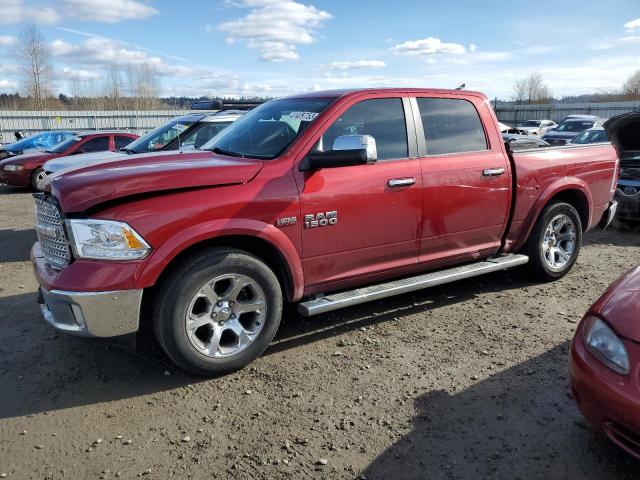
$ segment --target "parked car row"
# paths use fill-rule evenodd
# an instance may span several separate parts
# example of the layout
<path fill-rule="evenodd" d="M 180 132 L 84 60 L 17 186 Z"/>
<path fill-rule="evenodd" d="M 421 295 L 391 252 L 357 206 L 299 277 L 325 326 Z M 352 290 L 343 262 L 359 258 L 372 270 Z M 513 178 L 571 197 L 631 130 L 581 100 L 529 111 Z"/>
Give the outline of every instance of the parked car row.
<path fill-rule="evenodd" d="M 223 129 L 242 116 L 247 110 L 234 109 L 230 110 L 225 109 L 217 112 L 198 112 L 176 118 L 139 138 L 133 134 L 115 131 L 75 133 L 57 131 L 44 133 L 3 146 L 6 150 L 8 158 L 0 162 L 0 184 L 25 187 L 30 186 L 34 189 L 39 189 L 48 175 L 58 171 L 126 158 L 131 155 L 161 151 L 198 149 Z M 211 102 L 199 102 L 197 110 L 203 110 L 205 106 L 218 107 Z"/>

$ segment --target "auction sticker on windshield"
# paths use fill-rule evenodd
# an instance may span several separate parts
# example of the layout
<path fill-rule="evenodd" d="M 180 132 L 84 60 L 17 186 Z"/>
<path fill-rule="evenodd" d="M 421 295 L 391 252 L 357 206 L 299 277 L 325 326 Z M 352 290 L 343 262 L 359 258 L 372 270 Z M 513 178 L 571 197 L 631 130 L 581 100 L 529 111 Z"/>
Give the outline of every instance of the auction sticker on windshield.
<path fill-rule="evenodd" d="M 319 114 L 320 113 L 312 112 L 308 112 L 296 111 L 298 112 L 293 112 L 289 113 L 288 117 L 292 119 L 294 119 L 302 121 L 307 121 L 309 122 L 314 120 Z"/>

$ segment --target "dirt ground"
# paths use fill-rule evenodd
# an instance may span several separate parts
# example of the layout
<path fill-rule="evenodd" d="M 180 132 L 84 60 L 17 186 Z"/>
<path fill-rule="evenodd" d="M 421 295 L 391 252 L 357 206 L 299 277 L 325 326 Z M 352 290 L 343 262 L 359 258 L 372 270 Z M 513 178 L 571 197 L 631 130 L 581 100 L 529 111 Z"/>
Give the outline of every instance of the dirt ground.
<path fill-rule="evenodd" d="M 263 357 L 241 372 L 212 380 L 193 379 L 177 371 L 158 352 L 136 353 L 124 345 L 71 337 L 57 333 L 40 319 L 28 253 L 34 238 L 32 197 L 24 190 L 0 189 L 0 473 L 11 479 L 158 478 L 204 478 L 531 479 L 638 479 L 640 464 L 591 431 L 570 398 L 567 377 L 567 352 L 576 323 L 587 308 L 615 278 L 639 261 L 640 232 L 617 229 L 588 235 L 578 263 L 568 276 L 554 284 L 533 284 L 519 271 L 508 271 L 328 314 L 305 321 L 290 308 L 274 344 Z"/>

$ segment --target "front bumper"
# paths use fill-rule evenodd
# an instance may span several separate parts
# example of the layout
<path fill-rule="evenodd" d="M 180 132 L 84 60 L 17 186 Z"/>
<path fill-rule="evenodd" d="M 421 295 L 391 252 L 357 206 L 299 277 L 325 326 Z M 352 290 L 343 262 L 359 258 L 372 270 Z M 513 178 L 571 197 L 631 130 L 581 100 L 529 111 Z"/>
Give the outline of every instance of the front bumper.
<path fill-rule="evenodd" d="M 618 215 L 620 218 L 640 219 L 640 186 L 637 185 L 637 182 L 631 181 L 625 181 L 621 180 L 619 182 L 614 196 L 615 200 L 619 202 Z"/>
<path fill-rule="evenodd" d="M 19 171 L 8 171 L 0 170 L 0 184 L 8 185 L 13 186 L 30 186 L 30 180 L 31 170 L 24 169 Z"/>
<path fill-rule="evenodd" d="M 628 340 L 623 340 L 630 358 L 631 373 L 626 376 L 618 374 L 604 365 L 586 349 L 582 339 L 583 333 L 581 324 L 576 333 L 571 346 L 569 367 L 571 388 L 575 401 L 583 414 L 595 428 L 607 435 L 611 441 L 640 460 L 640 346 Z"/>
<path fill-rule="evenodd" d="M 614 200 L 610 202 L 602 217 L 599 225 L 602 229 L 606 229 L 609 227 L 617 213 L 618 209 L 618 202 Z"/>
<path fill-rule="evenodd" d="M 71 334 L 90 337 L 111 337 L 123 335 L 137 331 L 139 327 L 140 310 L 143 290 L 126 290 L 106 292 L 73 292 L 47 289 L 40 287 L 38 300 L 44 318 L 49 324 L 61 331 Z"/>

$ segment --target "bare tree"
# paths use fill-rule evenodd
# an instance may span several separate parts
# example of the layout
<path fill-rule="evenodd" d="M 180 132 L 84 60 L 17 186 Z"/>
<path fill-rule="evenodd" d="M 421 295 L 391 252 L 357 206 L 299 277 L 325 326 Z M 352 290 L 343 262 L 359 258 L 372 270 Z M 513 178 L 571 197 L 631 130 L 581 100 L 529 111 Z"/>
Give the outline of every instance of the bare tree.
<path fill-rule="evenodd" d="M 44 109 L 46 105 L 46 98 L 51 96 L 51 80 L 53 73 L 53 68 L 49 49 L 41 33 L 32 23 L 23 27 L 20 33 L 20 39 L 18 43 L 17 55 L 20 65 L 24 89 L 27 95 L 33 99 L 36 108 L 40 109 Z"/>
<path fill-rule="evenodd" d="M 551 99 L 552 96 L 549 87 L 545 84 L 542 73 L 536 72 L 523 79 L 517 80 L 514 85 L 514 100 L 518 102 L 535 103 L 542 103 Z"/>
<path fill-rule="evenodd" d="M 640 98 L 640 69 L 631 74 L 627 79 L 623 85 L 622 90 L 624 95 L 629 98 L 636 99 Z"/>
<path fill-rule="evenodd" d="M 106 108 L 119 111 L 122 107 L 122 99 L 125 90 L 124 81 L 120 70 L 117 65 L 111 64 L 105 73 L 104 82 L 104 94 L 106 98 Z"/>
<path fill-rule="evenodd" d="M 159 98 L 161 87 L 160 75 L 154 66 L 147 63 L 129 67 L 126 71 L 126 80 L 128 93 L 134 100 L 135 109 L 150 109 L 157 108 L 159 104 Z"/>

